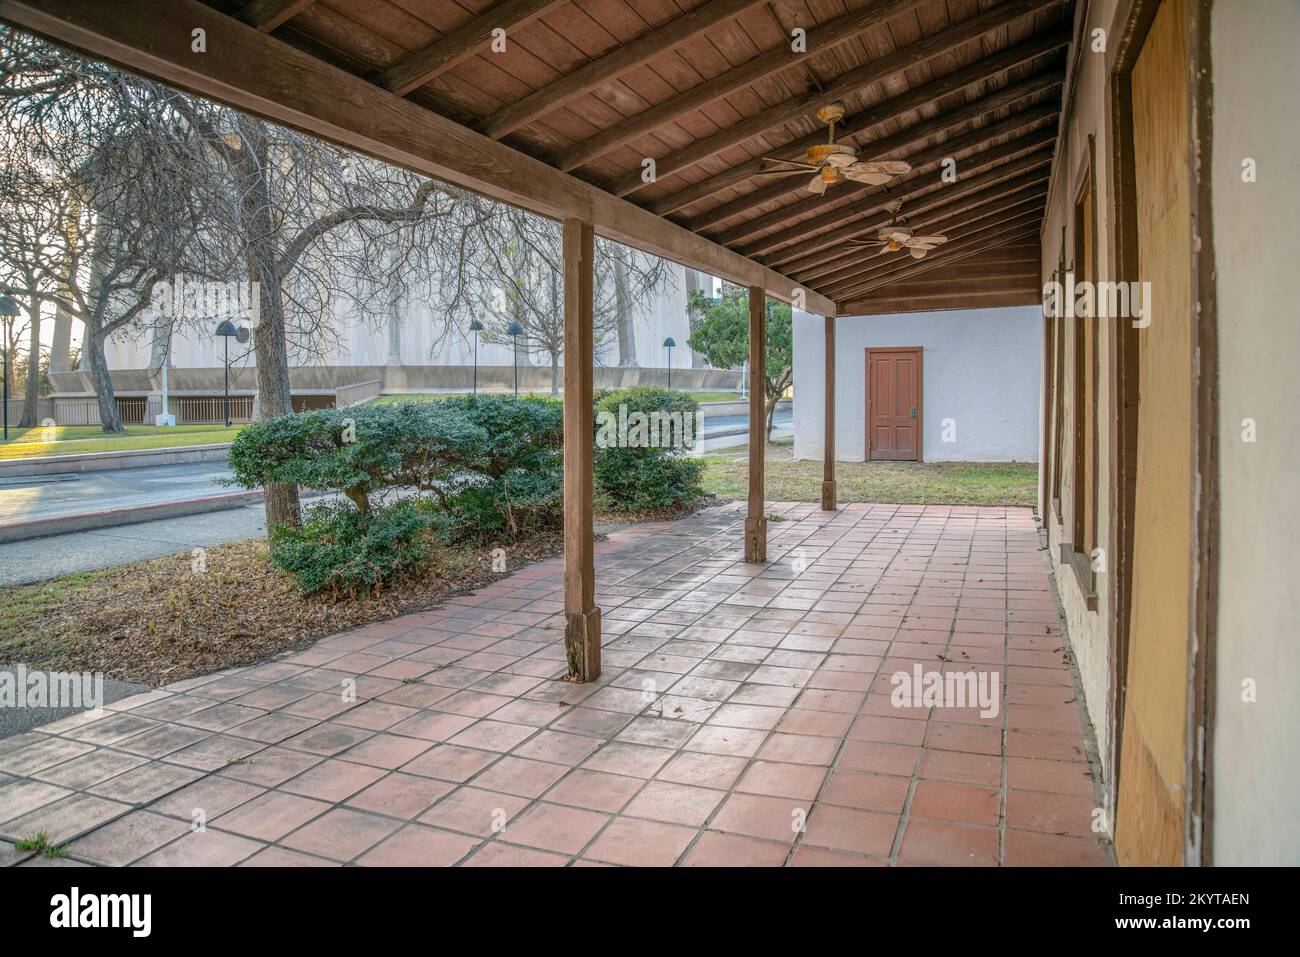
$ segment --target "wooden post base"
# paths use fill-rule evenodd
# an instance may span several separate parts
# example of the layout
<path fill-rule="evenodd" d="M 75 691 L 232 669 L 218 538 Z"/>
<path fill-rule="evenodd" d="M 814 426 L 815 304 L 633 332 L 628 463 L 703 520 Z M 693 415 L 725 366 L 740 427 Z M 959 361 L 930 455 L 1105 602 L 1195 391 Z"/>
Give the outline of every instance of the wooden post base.
<path fill-rule="evenodd" d="M 599 608 L 594 608 L 589 611 L 568 615 L 565 634 L 566 655 L 568 664 L 568 679 L 577 682 L 590 682 L 599 677 L 601 670 L 601 613 Z"/>
<path fill-rule="evenodd" d="M 837 486 L 835 481 L 823 481 L 821 488 L 821 506 L 822 510 L 832 511 L 837 510 Z"/>
<path fill-rule="evenodd" d="M 745 521 L 745 562 L 766 562 L 767 519 L 763 517 L 747 517 Z"/>

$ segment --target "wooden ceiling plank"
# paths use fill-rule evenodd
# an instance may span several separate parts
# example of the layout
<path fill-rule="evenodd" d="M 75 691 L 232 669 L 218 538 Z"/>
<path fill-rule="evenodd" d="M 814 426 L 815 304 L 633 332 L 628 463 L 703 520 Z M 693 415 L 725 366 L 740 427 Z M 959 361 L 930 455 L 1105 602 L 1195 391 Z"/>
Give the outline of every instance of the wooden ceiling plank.
<path fill-rule="evenodd" d="M 317 0 L 251 0 L 239 10 L 237 16 L 246 23 L 264 32 L 270 32 L 314 4 Z"/>
<path fill-rule="evenodd" d="M 845 120 L 839 139 L 847 141 L 875 127 L 900 118 L 958 91 L 1000 76 L 1010 69 L 1044 55 L 1057 47 L 1055 43 L 1045 46 L 1042 42 L 1011 48 L 986 60 L 982 60 L 883 101 Z M 713 175 L 648 204 L 646 208 L 662 215 L 706 197 L 715 191 L 748 178 L 763 170 L 765 164 L 759 156 Z M 825 141 L 825 131 L 813 133 L 772 150 L 770 155 L 784 159 L 792 159 L 802 155 L 808 147 Z M 1058 85 L 1061 81 L 1057 70 L 1049 74 Z"/>
<path fill-rule="evenodd" d="M 508 32 L 531 23 L 552 8 L 569 0 L 504 0 L 453 30 L 445 36 L 390 67 L 379 76 L 377 83 L 398 95 L 405 95 L 477 53 L 492 41 L 494 29 L 504 29 Z"/>
<path fill-rule="evenodd" d="M 195 0 L 0 0 L 0 19 L 61 44 L 170 85 L 393 164 L 554 219 L 576 218 L 589 222 L 604 237 L 742 285 L 761 286 L 773 297 L 788 302 L 801 298 L 809 311 L 826 315 L 834 303 L 817 292 L 630 203 L 329 64 Z M 203 28 L 208 37 L 208 53 L 196 58 L 190 50 L 191 31 Z"/>
<path fill-rule="evenodd" d="M 769 108 L 672 153 L 655 159 L 657 180 L 698 163 L 783 124 L 810 114 L 819 106 L 851 94 L 951 51 L 1037 9 L 1055 4 L 1060 0 L 1008 0 L 975 17 L 833 79 L 821 90 L 814 89 Z M 1003 56 L 1017 51 L 1013 58 L 1020 62 L 1026 55 L 1035 56 L 1067 44 L 1070 38 L 1067 33 L 1054 31 L 1036 37 L 1007 51 Z M 620 196 L 626 196 L 648 186 L 639 167 L 614 182 L 609 190 Z M 981 79 L 988 71 L 978 68 L 1000 58 L 995 57 L 973 63 Z"/>
<path fill-rule="evenodd" d="M 480 124 L 479 130 L 493 139 L 499 139 L 562 106 L 605 82 L 666 52 L 724 21 L 730 19 L 766 0 L 709 0 L 662 26 L 618 47 L 504 108 Z"/>
<path fill-rule="evenodd" d="M 956 300 L 950 298 L 938 299 L 920 299 L 912 297 L 884 300 L 862 300 L 840 304 L 840 317 L 864 317 L 963 309 L 983 309 L 1004 308 L 1035 305 L 1039 300 L 1039 290 L 1026 290 L 1001 293 L 974 293 Z"/>
<path fill-rule="evenodd" d="M 793 52 L 787 43 L 724 72 L 620 122 L 565 150 L 555 158 L 555 165 L 564 170 L 577 168 L 621 145 L 670 123 L 679 117 L 700 109 L 737 90 L 817 56 L 871 28 L 931 0 L 887 0 L 846 14 L 806 34 L 805 52 Z"/>

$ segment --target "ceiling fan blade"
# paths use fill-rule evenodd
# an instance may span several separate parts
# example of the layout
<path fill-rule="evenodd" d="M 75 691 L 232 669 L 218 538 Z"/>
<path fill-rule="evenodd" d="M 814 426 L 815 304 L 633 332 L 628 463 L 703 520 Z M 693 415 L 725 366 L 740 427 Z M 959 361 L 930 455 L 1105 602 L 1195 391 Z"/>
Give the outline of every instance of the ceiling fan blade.
<path fill-rule="evenodd" d="M 856 171 L 850 168 L 844 171 L 844 175 L 850 180 L 870 185 L 883 185 L 889 182 L 893 178 L 889 175 L 868 171 Z"/>
<path fill-rule="evenodd" d="M 884 244 L 881 249 L 879 255 L 884 255 L 888 254 L 892 251 L 888 244 Z"/>
<path fill-rule="evenodd" d="M 896 160 L 884 160 L 882 161 L 866 161 L 862 165 L 869 166 L 875 171 L 888 174 L 892 176 L 896 176 L 905 174 L 911 171 L 912 167 L 908 162 Z"/>
<path fill-rule="evenodd" d="M 842 153 L 832 153 L 826 156 L 826 160 L 831 164 L 842 169 L 846 169 L 856 164 L 856 158 L 854 153 L 850 152 L 844 152 Z"/>
<path fill-rule="evenodd" d="M 819 171 L 808 184 L 808 189 L 814 193 L 820 195 L 825 193 L 827 184 L 822 178 Z"/>
<path fill-rule="evenodd" d="M 947 242 L 947 237 L 940 235 L 933 235 L 931 236 L 913 236 L 910 241 L 912 245 L 921 245 L 934 246 Z"/>
<path fill-rule="evenodd" d="M 902 243 L 909 241 L 912 237 L 910 230 L 894 229 L 887 229 L 881 231 L 878 235 L 879 240 L 887 242 L 892 241 Z"/>
<path fill-rule="evenodd" d="M 764 162 L 782 164 L 793 166 L 799 169 L 814 170 L 819 167 L 801 160 L 785 159 L 767 156 L 760 157 Z"/>

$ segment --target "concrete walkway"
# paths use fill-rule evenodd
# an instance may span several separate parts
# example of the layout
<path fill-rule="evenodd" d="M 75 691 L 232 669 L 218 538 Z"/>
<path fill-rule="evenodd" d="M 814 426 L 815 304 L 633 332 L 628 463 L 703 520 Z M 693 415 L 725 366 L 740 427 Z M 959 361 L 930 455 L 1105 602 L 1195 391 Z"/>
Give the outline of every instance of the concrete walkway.
<path fill-rule="evenodd" d="M 1108 863 L 1108 851 L 1091 830 L 1100 795 L 1090 769 L 1082 700 L 1063 650 L 1059 611 L 1029 509 L 851 504 L 830 515 L 811 505 L 771 505 L 786 521 L 770 523 L 768 564 L 740 562 L 743 512 L 729 505 L 674 523 L 629 527 L 597 547 L 598 602 L 603 611 L 604 674 L 590 686 L 565 683 L 560 561 L 537 563 L 441 608 L 355 629 L 264 664 L 185 681 L 0 742 L 0 861 L 37 863 L 12 843 L 42 832 L 68 855 L 41 863 L 261 865 L 1015 865 Z M 992 715 L 946 696 L 918 703 L 894 700 L 892 676 L 917 670 L 999 679 Z"/>

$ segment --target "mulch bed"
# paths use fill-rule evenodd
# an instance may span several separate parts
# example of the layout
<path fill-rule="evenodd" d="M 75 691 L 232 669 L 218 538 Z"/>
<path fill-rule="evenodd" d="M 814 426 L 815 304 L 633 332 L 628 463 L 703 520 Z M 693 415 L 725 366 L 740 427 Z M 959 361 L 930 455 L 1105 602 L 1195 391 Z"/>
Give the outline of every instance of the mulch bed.
<path fill-rule="evenodd" d="M 453 596 L 473 592 L 503 576 L 491 570 L 491 549 L 438 549 L 424 564 L 372 593 L 349 597 L 301 596 L 291 578 L 268 563 L 265 538 L 213 546 L 204 551 L 205 570 L 195 571 L 188 553 L 0 591 L 0 665 L 21 663 L 49 670 L 103 673 L 106 677 L 156 686 L 228 668 L 255 664 L 347 629 L 438 606 Z M 557 529 L 507 547 L 507 568 L 513 570 L 563 552 L 562 534 Z M 599 512 L 597 528 L 612 528 L 642 522 L 682 518 L 715 503 L 709 497 L 686 505 L 646 512 Z"/>

